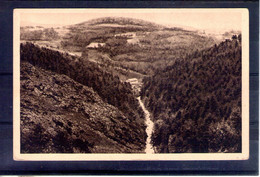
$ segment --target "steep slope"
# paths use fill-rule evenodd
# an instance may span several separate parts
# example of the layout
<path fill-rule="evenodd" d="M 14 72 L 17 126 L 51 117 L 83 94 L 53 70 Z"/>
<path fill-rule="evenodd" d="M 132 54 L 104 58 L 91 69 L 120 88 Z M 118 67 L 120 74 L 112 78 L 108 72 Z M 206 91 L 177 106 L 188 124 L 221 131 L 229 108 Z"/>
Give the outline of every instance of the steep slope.
<path fill-rule="evenodd" d="M 106 68 L 102 68 L 96 64 L 74 56 L 70 56 L 66 54 L 63 54 L 57 51 L 53 51 L 49 49 L 44 48 L 40 48 L 30 43 L 21 44 L 21 60 L 29 62 L 35 66 L 38 66 L 44 69 L 53 71 L 59 74 L 64 74 L 68 76 L 78 82 L 82 84 L 93 88 L 101 97 L 104 101 L 117 107 L 134 122 L 138 121 L 142 122 L 142 118 L 143 118 L 141 109 L 137 100 L 134 96 L 132 92 L 131 86 L 129 83 L 121 82 L 119 78 L 114 76 L 110 73 L 106 71 Z"/>
<path fill-rule="evenodd" d="M 152 113 L 155 124 L 152 140 L 157 152 L 163 153 L 170 152 L 241 152 L 241 35 L 237 36 L 233 36 L 233 40 L 227 40 L 209 49 L 193 53 L 183 60 L 177 61 L 171 66 L 157 73 L 152 77 L 145 79 L 141 95 L 146 105 Z"/>
<path fill-rule="evenodd" d="M 24 91 L 25 95 L 22 95 L 21 105 L 22 110 L 28 107 L 32 107 L 31 111 L 33 115 L 37 117 L 35 122 L 39 122 L 42 116 L 41 111 L 38 115 L 38 110 L 41 110 L 49 115 L 53 110 L 59 116 L 54 119 L 62 118 L 62 123 L 57 124 L 66 127 L 70 126 L 65 126 L 69 119 L 74 119 L 75 124 L 78 118 L 86 121 L 81 125 L 88 129 L 95 129 L 92 131 L 100 132 L 117 143 L 122 143 L 125 147 L 113 150 L 116 152 L 140 152 L 144 147 L 146 138 L 144 118 L 142 110 L 137 100 L 132 92 L 130 84 L 121 82 L 118 77 L 114 77 L 103 68 L 92 63 L 81 59 L 44 48 L 40 48 L 30 43 L 21 44 L 21 63 L 28 62 L 26 66 L 22 65 L 21 70 L 26 76 L 21 75 L 21 80 L 25 80 L 22 84 L 26 89 L 28 84 L 39 89 Z M 83 87 L 88 91 L 91 86 L 96 93 L 92 93 L 97 96 L 99 101 L 87 97 L 77 87 Z M 37 94 L 43 95 L 47 94 L 50 99 L 45 100 L 46 104 L 41 105 L 40 109 L 37 108 L 44 100 L 45 96 L 37 98 Z M 90 152 L 103 152 L 102 147 L 98 148 L 94 146 Z M 113 151 L 111 147 L 107 147 L 103 141 L 109 142 L 103 138 L 99 138 L 104 144 L 104 148 L 108 148 L 108 153 Z M 41 84 L 50 89 L 48 93 L 44 91 L 39 91 Z M 35 130 L 32 125 L 28 133 L 33 134 Z M 40 129 L 44 131 L 47 125 L 40 125 Z M 93 105 L 84 103 L 88 98 Z M 32 78 L 25 73 L 34 74 L 36 76 Z M 33 73 L 31 68 L 40 68 L 32 70 L 40 73 Z M 52 107 L 47 105 L 57 105 L 57 109 Z M 36 79 L 41 73 L 43 76 L 37 80 Z M 50 122 L 55 122 L 55 120 L 51 118 Z M 29 63 L 35 67 L 27 66 Z M 86 142 L 90 138 L 85 137 Z M 61 135 L 67 136 L 66 132 Z M 68 85 L 64 84 L 67 80 Z M 25 115 L 24 119 L 29 118 Z M 63 149 L 62 152 L 68 152 Z M 28 130 L 26 128 L 21 131 Z M 63 96 L 68 94 L 68 97 Z M 58 86 L 54 87 L 56 83 Z M 61 132 L 66 131 L 62 129 Z M 114 142 L 113 147 L 116 146 Z M 49 150 L 43 149 L 47 152 Z M 56 151 L 52 149 L 51 152 Z M 28 110 L 24 112 L 30 112 Z M 94 143 L 92 141 L 90 145 Z M 93 103 L 98 102 L 98 104 Z"/>
<path fill-rule="evenodd" d="M 138 127 L 134 127 L 124 114 L 117 108 L 104 102 L 92 89 L 76 82 L 67 76 L 58 74 L 35 67 L 27 62 L 21 62 L 21 147 L 22 153 L 67 153 L 71 152 L 86 153 L 103 153 L 142 152 L 144 147 L 142 134 Z"/>

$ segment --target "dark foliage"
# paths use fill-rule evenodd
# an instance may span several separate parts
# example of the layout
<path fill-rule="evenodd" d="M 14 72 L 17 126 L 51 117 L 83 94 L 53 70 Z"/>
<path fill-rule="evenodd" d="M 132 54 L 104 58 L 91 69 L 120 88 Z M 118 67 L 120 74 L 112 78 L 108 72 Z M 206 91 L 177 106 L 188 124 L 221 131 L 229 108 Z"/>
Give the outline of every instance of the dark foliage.
<path fill-rule="evenodd" d="M 139 119 L 133 120 L 131 116 L 126 117 L 124 113 L 117 108 L 103 101 L 97 93 L 91 88 L 83 85 L 65 75 L 50 71 L 34 66 L 28 62 L 22 61 L 20 66 L 21 104 L 20 118 L 21 136 L 21 152 L 24 153 L 130 153 L 142 153 L 145 146 L 146 135 L 145 130 L 144 119 Z"/>
<path fill-rule="evenodd" d="M 21 44 L 21 61 L 27 61 L 33 65 L 40 67 L 44 69 L 53 71 L 57 73 L 66 75 L 78 82 L 89 87 L 92 87 L 101 97 L 104 101 L 110 104 L 119 108 L 125 115 L 129 120 L 137 122 L 142 122 L 142 111 L 136 99 L 132 93 L 131 87 L 129 83 L 125 83 L 120 81 L 118 77 L 114 77 L 104 69 L 94 63 L 86 61 L 81 58 L 77 58 L 72 56 L 62 54 L 56 51 L 44 48 L 40 48 L 30 43 Z"/>
<path fill-rule="evenodd" d="M 78 26 L 84 26 L 89 25 L 90 26 L 102 24 L 115 24 L 122 25 L 121 28 L 119 27 L 121 26 L 116 26 L 118 30 L 119 29 L 123 29 L 126 28 L 129 32 L 129 28 L 137 28 L 133 31 L 136 31 L 136 29 L 143 29 L 147 30 L 148 29 L 153 30 L 162 28 L 164 27 L 157 24 L 150 22 L 138 19 L 122 17 L 102 17 L 104 18 L 99 18 L 95 19 L 85 22 L 78 24 Z"/>
<path fill-rule="evenodd" d="M 42 151 L 45 147 L 47 144 L 49 140 L 49 136 L 45 133 L 44 132 L 44 128 L 39 124 L 34 124 L 36 125 L 31 125 L 32 133 L 29 134 L 29 136 L 25 136 L 26 132 L 22 132 L 21 137 L 21 152 L 23 153 L 27 151 L 24 149 L 32 149 L 31 153 L 37 153 L 42 152 Z M 32 147 L 34 148 L 31 148 Z"/>
<path fill-rule="evenodd" d="M 55 40 L 59 38 L 60 37 L 57 31 L 56 31 L 52 28 L 48 28 L 41 30 L 42 29 L 34 30 L 31 31 L 24 28 L 21 28 L 21 40 L 37 41 L 44 40 Z"/>
<path fill-rule="evenodd" d="M 158 72 L 152 77 L 144 79 L 144 84 L 141 95 L 153 115 L 155 126 L 152 139 L 157 151 L 161 153 L 168 152 L 241 152 L 241 39 L 241 35 L 237 36 L 233 36 L 231 40 L 227 40 L 211 48 L 199 52 L 197 51 L 189 55 L 183 60 L 178 60 L 171 66 L 162 71 Z"/>

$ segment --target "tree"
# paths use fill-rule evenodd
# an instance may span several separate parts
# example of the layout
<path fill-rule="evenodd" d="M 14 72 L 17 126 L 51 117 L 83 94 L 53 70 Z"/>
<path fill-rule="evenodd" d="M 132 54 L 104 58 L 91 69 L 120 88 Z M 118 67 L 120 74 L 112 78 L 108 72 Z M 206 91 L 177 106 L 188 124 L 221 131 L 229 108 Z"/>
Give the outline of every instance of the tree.
<path fill-rule="evenodd" d="M 239 34 L 238 37 L 239 42 L 241 43 L 241 34 Z"/>
<path fill-rule="evenodd" d="M 236 40 L 237 39 L 237 35 L 233 35 L 232 38 L 232 40 Z"/>
<path fill-rule="evenodd" d="M 38 41 L 36 40 L 41 40 L 43 35 L 43 31 L 41 30 L 35 30 L 34 32 L 33 30 L 29 36 L 29 40 Z"/>
<path fill-rule="evenodd" d="M 44 29 L 43 32 L 45 36 L 45 39 L 48 40 L 54 40 L 59 38 L 58 32 L 53 29 L 55 28 L 46 28 L 48 29 Z"/>

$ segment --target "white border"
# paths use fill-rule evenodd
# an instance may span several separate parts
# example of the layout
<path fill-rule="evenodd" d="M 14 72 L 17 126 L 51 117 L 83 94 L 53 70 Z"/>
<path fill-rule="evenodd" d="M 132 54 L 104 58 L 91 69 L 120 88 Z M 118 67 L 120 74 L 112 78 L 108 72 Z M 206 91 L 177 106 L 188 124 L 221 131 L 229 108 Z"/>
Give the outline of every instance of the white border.
<path fill-rule="evenodd" d="M 249 14 L 248 9 L 244 8 L 216 8 L 212 9 L 208 8 L 204 9 L 200 8 L 192 9 L 182 9 L 178 8 L 172 9 L 166 8 L 168 9 L 14 9 L 13 18 L 13 35 L 14 39 L 13 44 L 13 96 L 13 136 L 14 134 L 13 143 L 13 159 L 19 161 L 58 161 L 108 161 L 145 160 L 172 160 L 176 161 L 205 160 L 247 160 L 249 157 Z M 134 13 L 149 13 L 171 12 L 169 11 L 188 12 L 219 12 L 223 11 L 236 12 L 241 12 L 242 16 L 242 153 L 187 153 L 147 154 L 21 154 L 20 151 L 20 13 L 27 13 L 79 13 L 93 12 L 102 13 L 114 12 L 125 13 L 129 12 Z"/>

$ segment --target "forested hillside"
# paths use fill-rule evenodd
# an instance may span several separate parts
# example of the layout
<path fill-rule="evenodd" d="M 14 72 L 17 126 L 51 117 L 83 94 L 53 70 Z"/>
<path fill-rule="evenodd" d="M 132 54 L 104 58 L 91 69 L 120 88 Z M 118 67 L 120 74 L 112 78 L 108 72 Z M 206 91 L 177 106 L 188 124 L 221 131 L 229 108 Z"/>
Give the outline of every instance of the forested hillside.
<path fill-rule="evenodd" d="M 154 69 L 161 69 L 171 64 L 176 59 L 184 57 L 187 54 L 193 53 L 194 51 L 204 49 L 210 47 L 215 44 L 215 40 L 211 37 L 199 35 L 197 32 L 184 30 L 180 28 L 168 28 L 163 26 L 137 19 L 125 18 L 106 17 L 102 18 L 96 19 L 67 27 L 69 31 L 61 41 L 61 47 L 67 50 L 79 52 L 82 52 L 82 56 L 85 57 L 94 50 L 100 53 L 108 54 L 112 60 L 114 65 L 124 68 L 133 70 L 142 74 L 153 74 Z M 97 43 L 104 44 L 93 48 L 89 51 L 88 45 L 92 43 Z"/>
<path fill-rule="evenodd" d="M 195 52 L 184 59 L 176 61 L 173 65 L 168 67 L 162 71 L 158 71 L 154 76 L 144 79 L 144 84 L 141 95 L 146 105 L 153 115 L 153 119 L 155 123 L 152 139 L 156 152 L 161 153 L 169 153 L 200 152 L 241 152 L 241 35 L 237 36 L 233 36 L 231 40 L 227 40 L 215 46 L 200 52 Z"/>
<path fill-rule="evenodd" d="M 131 149 L 135 152 L 141 152 L 144 147 L 146 137 L 145 130 L 144 118 L 142 110 L 139 105 L 138 101 L 132 93 L 130 84 L 122 82 L 121 83 L 118 77 L 114 77 L 103 68 L 91 62 L 82 60 L 82 58 L 78 58 L 55 51 L 44 48 L 40 48 L 30 43 L 21 44 L 21 80 L 23 81 L 21 87 L 27 88 L 30 83 L 35 84 L 40 87 L 39 83 L 43 84 L 47 87 L 46 83 L 42 83 L 46 80 L 50 82 L 50 90 L 54 84 L 57 85 L 61 88 L 59 89 L 49 91 L 53 92 L 50 97 L 53 97 L 54 101 L 47 100 L 48 104 L 57 104 L 54 102 L 58 102 L 57 110 L 52 107 L 45 107 L 41 105 L 37 106 L 37 101 L 33 102 L 31 100 L 36 99 L 37 93 L 37 89 L 35 94 L 26 91 L 26 89 L 21 93 L 27 93 L 21 97 L 21 109 L 23 114 L 24 104 L 34 109 L 30 110 L 37 116 L 39 112 L 44 111 L 48 113 L 56 111 L 55 114 L 61 115 L 61 121 L 60 125 L 62 125 L 70 119 L 82 119 L 87 125 L 81 125 L 84 126 L 89 126 L 93 129 L 97 128 L 94 122 L 98 122 L 107 128 L 98 127 L 98 131 L 112 139 L 116 139 L 118 144 L 120 138 L 124 141 L 124 145 L 127 146 L 128 141 L 138 147 Z M 78 106 L 78 104 L 84 104 L 84 102 L 91 98 L 86 98 L 85 92 L 81 93 L 80 88 L 78 94 L 77 92 L 71 93 L 75 86 L 72 82 L 73 82 L 80 87 L 92 87 L 96 96 L 100 96 L 101 100 L 99 104 L 96 108 L 92 105 Z M 99 119 L 92 117 L 95 120 L 91 122 L 90 120 L 86 121 L 85 119 L 91 119 L 89 111 L 93 111 L 93 109 L 101 109 L 100 112 L 106 112 Z M 66 105 L 75 106 L 76 111 L 72 110 L 72 115 L 67 117 L 63 115 L 65 110 L 64 105 L 62 107 L 60 102 Z M 103 110 L 102 104 L 105 105 L 111 105 L 114 112 L 118 112 L 117 121 L 115 118 L 116 115 Z M 63 98 L 63 94 L 67 94 L 71 95 L 71 100 Z M 51 70 L 52 74 L 44 74 L 45 77 L 39 75 Z M 106 119 L 111 118 L 111 124 L 106 124 Z M 40 95 L 49 94 L 45 91 L 41 91 Z M 32 66 L 27 66 L 26 62 L 29 62 Z M 132 151 L 129 146 L 127 152 Z M 36 69 L 30 69 L 33 65 Z M 25 121 L 29 117 L 24 116 Z M 30 141 L 27 141 L 23 144 L 30 143 Z M 67 101 L 71 101 L 74 103 L 67 103 Z M 35 121 L 41 124 L 40 120 Z M 23 73 L 27 73 L 25 78 Z M 120 125 L 119 121 L 125 125 Z M 32 80 L 31 75 L 35 76 Z M 85 112 L 88 116 L 84 117 Z M 32 125 L 30 129 L 34 129 Z M 39 71 L 36 73 L 33 71 Z M 71 128 L 69 124 L 68 128 Z"/>
<path fill-rule="evenodd" d="M 195 51 L 204 49 L 210 47 L 215 44 L 216 40 L 210 36 L 202 35 L 195 31 L 190 31 L 179 28 L 172 27 L 172 28 L 167 27 L 146 21 L 138 19 L 118 17 L 105 17 L 87 21 L 77 24 L 66 26 L 53 28 L 31 27 L 30 26 L 21 28 L 21 40 L 32 41 L 37 44 L 48 47 L 76 54 L 92 61 L 98 61 L 109 57 L 109 59 L 105 61 L 108 67 L 122 68 L 124 70 L 118 70 L 118 76 L 123 79 L 136 74 L 147 75 L 153 74 L 156 69 L 160 70 L 172 64 L 176 59 L 184 58 L 187 54 L 191 54 Z"/>

